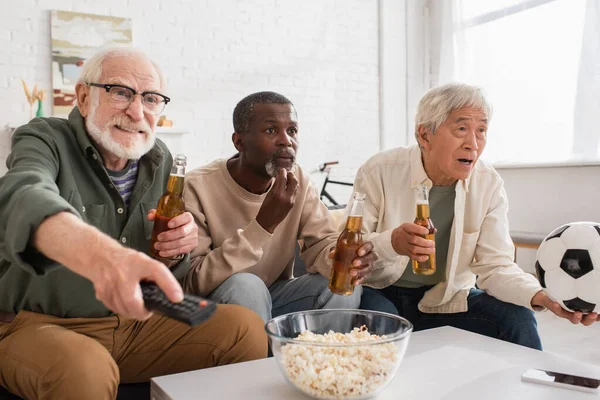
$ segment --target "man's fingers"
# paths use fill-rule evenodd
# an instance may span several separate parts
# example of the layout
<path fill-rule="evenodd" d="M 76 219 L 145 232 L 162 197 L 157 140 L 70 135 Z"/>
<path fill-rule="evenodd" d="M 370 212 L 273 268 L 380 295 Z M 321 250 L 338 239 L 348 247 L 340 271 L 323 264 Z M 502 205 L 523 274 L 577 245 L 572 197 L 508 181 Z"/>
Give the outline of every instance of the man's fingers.
<path fill-rule="evenodd" d="M 350 271 L 351 276 L 353 276 L 359 278 L 368 276 L 371 272 L 373 268 L 372 264 L 368 264 L 363 267 L 357 268 L 352 268 Z"/>
<path fill-rule="evenodd" d="M 184 217 L 176 222 L 177 225 L 167 231 L 161 233 L 158 237 L 158 241 L 164 242 L 188 237 L 192 237 L 197 238 L 198 228 L 192 217 L 191 213 L 185 213 L 175 218 Z M 181 221 L 184 221 L 184 224 L 180 224 Z"/>
<path fill-rule="evenodd" d="M 111 288 L 110 293 L 105 293 L 97 298 L 102 301 L 105 306 L 116 314 L 128 318 L 139 320 L 146 320 L 151 314 L 144 308 L 140 290 L 139 299 L 134 292 L 130 294 L 128 299 L 125 292 L 129 289 L 123 282 L 121 285 Z M 137 290 L 139 290 L 139 285 L 135 285 Z"/>
<path fill-rule="evenodd" d="M 369 241 L 366 241 L 358 250 L 358 256 L 362 256 L 361 257 L 373 251 L 374 247 L 373 243 Z"/>
<path fill-rule="evenodd" d="M 546 307 L 556 315 L 560 317 L 568 320 L 574 324 L 578 324 L 579 320 L 575 314 L 567 311 L 563 309 L 560 305 L 552 300 L 548 296 L 544 302 Z"/>
<path fill-rule="evenodd" d="M 286 191 L 290 194 L 294 194 L 297 190 L 299 185 L 298 180 L 292 171 L 288 171 L 290 172 L 287 172 L 287 180 Z"/>
<path fill-rule="evenodd" d="M 430 255 L 435 253 L 435 248 L 431 247 L 426 248 L 418 246 L 409 246 L 409 250 L 412 254 L 421 255 Z"/>
<path fill-rule="evenodd" d="M 372 252 L 371 252 L 366 255 L 361 257 L 356 258 L 352 261 L 352 265 L 355 267 L 363 267 L 367 265 L 373 264 L 377 260 L 377 256 Z"/>
<path fill-rule="evenodd" d="M 184 238 L 191 237 L 197 237 L 197 226 L 193 223 L 187 223 L 184 225 L 178 226 L 178 227 L 161 233 L 158 237 L 158 241 L 164 243 Z M 196 234 L 192 235 L 193 232 L 196 232 Z"/>
<path fill-rule="evenodd" d="M 361 276 L 363 277 L 358 278 L 353 281 L 353 283 L 355 286 L 362 285 L 366 279 L 366 276 Z"/>
<path fill-rule="evenodd" d="M 172 249 L 162 250 L 159 251 L 159 256 L 161 257 L 168 258 L 178 256 L 182 254 L 186 254 L 191 252 L 195 247 L 196 246 L 189 245 L 185 245 L 187 246 L 183 246 Z"/>
<path fill-rule="evenodd" d="M 194 250 L 197 246 L 197 241 L 189 242 L 187 241 L 173 248 L 160 250 L 159 255 L 166 258 L 177 256 L 181 254 L 185 254 L 189 253 Z"/>
<path fill-rule="evenodd" d="M 156 261 L 157 266 L 158 267 L 154 268 L 148 278 L 158 285 L 165 293 L 169 299 L 173 302 L 179 302 L 183 300 L 183 291 L 180 285 L 172 274 L 168 268 Z"/>
<path fill-rule="evenodd" d="M 411 253 L 409 256 L 412 260 L 419 262 L 425 262 L 429 260 L 429 256 L 420 255 Z"/>
<path fill-rule="evenodd" d="M 435 242 L 431 240 L 423 238 L 424 237 L 414 235 L 410 235 L 408 238 L 407 242 L 412 245 L 422 248 L 434 248 L 435 246 Z"/>
<path fill-rule="evenodd" d="M 571 313 L 571 321 L 573 324 L 577 324 L 581 322 L 583 318 L 583 313 L 582 313 L 578 311 L 577 312 Z"/>
<path fill-rule="evenodd" d="M 144 304 L 143 297 L 140 285 L 138 283 L 135 288 L 134 294 L 135 302 L 139 301 L 142 306 L 142 310 L 140 311 L 140 315 L 138 319 L 142 320 L 146 320 L 152 316 L 152 312 L 145 308 Z"/>
<path fill-rule="evenodd" d="M 139 284 L 136 284 L 134 288 L 133 292 L 127 293 L 123 290 L 120 291 L 121 295 L 121 299 L 122 305 L 125 311 L 126 315 L 130 316 L 135 319 L 140 320 L 144 320 L 150 317 L 150 311 L 145 308 L 141 291 Z"/>
<path fill-rule="evenodd" d="M 156 213 L 156 209 L 150 209 L 147 214 L 147 219 L 150 221 L 154 221 Z"/>
<path fill-rule="evenodd" d="M 430 232 L 429 231 L 428 229 L 422 226 L 412 223 L 407 223 L 402 225 L 405 232 L 406 232 L 413 235 L 419 235 L 421 236 L 426 235 Z"/>
<path fill-rule="evenodd" d="M 185 212 L 173 218 L 169 221 L 168 225 L 169 229 L 174 229 L 187 224 L 192 224 L 190 223 L 194 222 L 192 214 L 189 212 Z"/>
<path fill-rule="evenodd" d="M 273 189 L 274 193 L 283 193 L 285 190 L 287 183 L 287 177 L 286 170 L 282 168 L 282 169 L 278 170 L 276 175 Z"/>
<path fill-rule="evenodd" d="M 585 315 L 581 321 L 582 324 L 586 326 L 589 326 L 596 322 L 596 321 L 598 318 L 598 314 L 596 313 L 590 313 L 586 315 Z"/>
<path fill-rule="evenodd" d="M 580 322 L 580 318 L 573 314 L 572 313 L 569 317 L 570 322 L 575 325 L 579 324 Z"/>
<path fill-rule="evenodd" d="M 164 242 L 160 242 L 161 250 L 175 250 L 190 246 L 196 247 L 198 242 L 197 236 L 188 236 L 174 241 Z"/>

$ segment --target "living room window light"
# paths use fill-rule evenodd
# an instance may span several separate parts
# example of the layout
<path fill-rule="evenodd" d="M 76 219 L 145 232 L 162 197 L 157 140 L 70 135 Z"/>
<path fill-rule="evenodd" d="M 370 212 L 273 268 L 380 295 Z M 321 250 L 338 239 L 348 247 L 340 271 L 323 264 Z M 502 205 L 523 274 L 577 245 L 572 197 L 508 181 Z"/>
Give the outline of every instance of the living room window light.
<path fill-rule="evenodd" d="M 476 0 L 461 0 L 441 1 L 424 1 L 425 34 L 428 50 L 424 61 L 425 85 L 435 86 L 452 81 L 459 81 L 482 86 L 494 107 L 494 112 L 488 135 L 488 145 L 482 157 L 495 165 L 545 165 L 600 164 L 600 0 L 496 0 L 492 2 Z"/>

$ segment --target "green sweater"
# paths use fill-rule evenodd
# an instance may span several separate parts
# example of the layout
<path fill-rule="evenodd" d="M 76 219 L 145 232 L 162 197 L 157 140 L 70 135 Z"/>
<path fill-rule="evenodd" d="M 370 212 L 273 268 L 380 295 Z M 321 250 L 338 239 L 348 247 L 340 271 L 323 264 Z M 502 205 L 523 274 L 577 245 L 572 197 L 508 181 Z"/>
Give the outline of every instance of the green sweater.
<path fill-rule="evenodd" d="M 0 294 L 0 311 L 17 312 L 22 309 L 62 317 L 102 317 L 112 314 L 95 296 L 94 288 L 91 282 L 41 254 L 29 244 L 32 235 L 45 218 L 63 211 L 70 212 L 117 240 L 123 245 L 148 253 L 153 225 L 146 217 L 148 210 L 155 207 L 166 186 L 172 164 L 172 157 L 164 143 L 158 140 L 153 148 L 139 160 L 138 175 L 128 208 L 112 183 L 102 163 L 100 155 L 88 137 L 83 118 L 75 107 L 67 120 L 55 118 L 37 118 L 16 130 L 12 138 L 12 150 L 7 160 L 8 173 L 0 179 Z M 183 279 L 189 268 L 189 255 L 171 270 L 178 279 Z"/>

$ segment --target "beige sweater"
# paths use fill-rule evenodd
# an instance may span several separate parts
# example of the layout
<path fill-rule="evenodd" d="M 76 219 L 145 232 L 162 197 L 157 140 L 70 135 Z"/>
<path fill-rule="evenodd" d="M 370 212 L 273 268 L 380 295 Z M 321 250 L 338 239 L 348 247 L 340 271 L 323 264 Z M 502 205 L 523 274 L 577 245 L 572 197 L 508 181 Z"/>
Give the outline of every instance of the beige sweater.
<path fill-rule="evenodd" d="M 241 272 L 253 273 L 262 279 L 268 287 L 278 279 L 292 279 L 296 243 L 300 238 L 304 244 L 301 255 L 310 273 L 321 273 L 324 277 L 329 277 L 330 267 L 327 261 L 329 250 L 334 247 L 338 234 L 333 218 L 319 198 L 316 187 L 311 183 L 307 174 L 297 165 L 293 171 L 300 182 L 295 203 L 289 213 L 272 234 L 263 229 L 255 220 L 266 194 L 258 195 L 248 192 L 236 183 L 227 170 L 226 159 L 218 159 L 207 165 L 189 172 L 186 176 L 184 196 L 187 210 L 192 213 L 199 229 L 199 244 L 191 254 L 191 267 L 184 284 L 186 290 L 205 297 L 233 274 Z"/>

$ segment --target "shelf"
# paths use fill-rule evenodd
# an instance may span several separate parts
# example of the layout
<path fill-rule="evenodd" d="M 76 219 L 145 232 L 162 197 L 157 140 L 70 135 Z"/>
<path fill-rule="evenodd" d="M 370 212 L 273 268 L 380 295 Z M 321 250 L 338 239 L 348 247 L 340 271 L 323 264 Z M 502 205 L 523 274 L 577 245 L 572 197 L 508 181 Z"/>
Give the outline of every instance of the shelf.
<path fill-rule="evenodd" d="M 161 135 L 171 135 L 175 136 L 180 135 L 187 135 L 193 133 L 186 129 L 175 127 L 158 127 L 158 125 L 155 129 L 156 134 Z M 3 126 L 5 127 L 0 127 L 0 131 L 8 133 L 11 135 L 18 127 L 7 126 Z"/>
<path fill-rule="evenodd" d="M 188 130 L 183 128 L 177 127 L 164 127 L 158 126 L 154 129 L 157 134 L 176 135 L 184 135 L 191 134 L 191 131 Z"/>
<path fill-rule="evenodd" d="M 503 163 L 491 164 L 494 168 L 498 170 L 507 169 L 524 169 L 547 168 L 554 168 L 577 167 L 587 167 L 600 166 L 600 160 L 586 159 L 579 160 L 573 159 L 574 160 L 569 160 L 550 162 L 543 162 L 521 163 Z"/>

